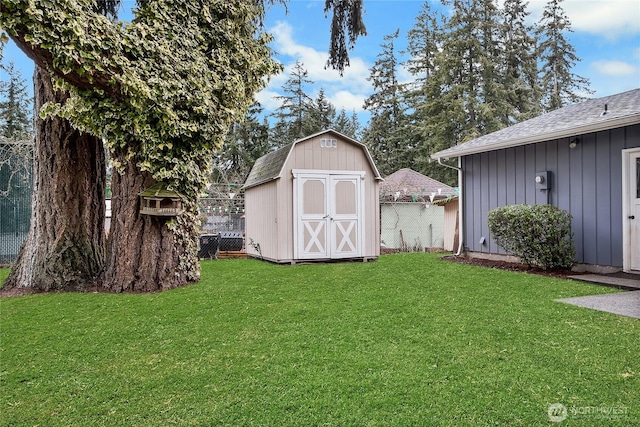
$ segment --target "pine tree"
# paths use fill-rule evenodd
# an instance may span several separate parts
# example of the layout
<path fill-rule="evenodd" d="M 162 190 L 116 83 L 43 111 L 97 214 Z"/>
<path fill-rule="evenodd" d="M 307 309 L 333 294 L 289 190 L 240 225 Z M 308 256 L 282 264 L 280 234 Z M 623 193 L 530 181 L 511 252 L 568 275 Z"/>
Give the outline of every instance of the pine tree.
<path fill-rule="evenodd" d="M 277 120 L 272 135 L 272 142 L 275 147 L 279 147 L 305 136 L 304 131 L 304 116 L 312 99 L 305 91 L 305 85 L 315 83 L 308 78 L 308 72 L 304 67 L 303 63 L 297 60 L 292 69 L 287 80 L 282 88 L 285 95 L 275 97 L 282 102 L 281 106 L 277 108 L 273 115 Z"/>
<path fill-rule="evenodd" d="M 360 125 L 359 120 L 357 115 L 354 110 L 351 116 L 352 117 L 348 117 L 346 112 L 344 108 L 342 108 L 336 117 L 332 125 L 333 129 L 351 138 L 358 140 L 360 132 Z"/>
<path fill-rule="evenodd" d="M 335 108 L 328 99 L 327 99 L 323 88 L 320 88 L 319 92 L 316 98 L 307 104 L 306 109 L 303 115 L 303 135 L 305 136 L 314 134 L 321 131 L 326 130 L 331 128 L 336 116 L 336 112 Z"/>
<path fill-rule="evenodd" d="M 214 156 L 212 182 L 218 181 L 218 174 L 223 174 L 226 180 L 230 182 L 244 182 L 251 168 L 257 159 L 270 151 L 268 128 L 268 123 L 259 120 L 263 110 L 262 106 L 256 102 L 250 108 L 243 121 L 232 124 L 225 140 L 224 149 L 220 151 Z"/>
<path fill-rule="evenodd" d="M 370 111 L 372 115 L 368 126 L 363 133 L 363 141 L 368 147 L 375 161 L 383 174 L 391 173 L 400 168 L 409 166 L 411 156 L 410 152 L 411 148 L 401 134 L 406 118 L 402 101 L 402 90 L 398 82 L 397 69 L 399 65 L 396 55 L 394 41 L 399 37 L 399 29 L 395 33 L 383 37 L 386 42 L 381 45 L 382 51 L 370 71 L 370 76 L 368 80 L 372 82 L 374 92 L 364 101 L 364 108 Z"/>
<path fill-rule="evenodd" d="M 453 170 L 442 167 L 429 161 L 429 157 L 432 152 L 447 148 L 452 144 L 451 136 L 453 132 L 447 107 L 441 103 L 441 97 L 447 87 L 443 83 L 446 72 L 440 66 L 444 58 L 441 48 L 444 40 L 446 20 L 442 14 L 431 9 L 428 2 L 425 2 L 413 26 L 409 31 L 407 49 L 411 59 L 407 61 L 406 68 L 414 76 L 414 80 L 405 87 L 405 100 L 408 110 L 408 126 L 406 137 L 414 148 L 413 154 L 413 168 L 421 173 L 443 182 L 455 185 L 456 176 Z"/>
<path fill-rule="evenodd" d="M 7 66 L 0 67 L 8 74 L 8 81 L 4 81 L 0 82 L 0 135 L 12 139 L 29 139 L 32 132 L 32 109 L 33 101 L 29 96 L 25 80 L 21 76 L 19 72 L 15 69 L 14 64 L 10 62 Z"/>
<path fill-rule="evenodd" d="M 502 13 L 503 17 L 503 23 L 501 37 L 503 41 L 504 69 L 504 85 L 508 89 L 505 94 L 506 100 L 513 108 L 512 113 L 503 120 L 509 125 L 535 117 L 541 113 L 541 92 L 538 80 L 538 72 L 536 56 L 536 41 L 533 35 L 533 28 L 525 22 L 529 14 L 526 10 L 527 3 L 522 0 L 505 0 Z"/>
<path fill-rule="evenodd" d="M 585 99 L 587 95 L 593 93 L 589 88 L 589 80 L 571 72 L 574 65 L 581 60 L 575 54 L 575 49 L 565 37 L 565 33 L 571 32 L 571 25 L 569 20 L 561 6 L 562 0 L 550 0 L 547 4 L 540 19 L 536 33 L 539 39 L 538 56 L 541 65 L 541 82 L 543 90 L 543 104 L 546 111 L 551 111 L 562 107 L 568 104 L 579 102 Z"/>

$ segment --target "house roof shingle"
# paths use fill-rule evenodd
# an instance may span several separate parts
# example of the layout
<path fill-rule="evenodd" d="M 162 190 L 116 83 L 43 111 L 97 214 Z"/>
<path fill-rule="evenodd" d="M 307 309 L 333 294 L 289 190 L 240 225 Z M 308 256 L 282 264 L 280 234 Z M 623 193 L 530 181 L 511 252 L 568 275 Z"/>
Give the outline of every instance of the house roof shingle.
<path fill-rule="evenodd" d="M 435 153 L 430 156 L 433 160 L 450 158 L 507 148 L 601 131 L 640 123 L 640 89 L 635 89 L 626 92 L 573 104 L 483 136 L 462 144 Z"/>
<path fill-rule="evenodd" d="M 398 201 L 424 201 L 432 195 L 434 200 L 455 196 L 457 194 L 455 189 L 443 183 L 408 168 L 403 168 L 385 177 L 385 181 L 380 184 L 380 195 L 382 199 Z"/>

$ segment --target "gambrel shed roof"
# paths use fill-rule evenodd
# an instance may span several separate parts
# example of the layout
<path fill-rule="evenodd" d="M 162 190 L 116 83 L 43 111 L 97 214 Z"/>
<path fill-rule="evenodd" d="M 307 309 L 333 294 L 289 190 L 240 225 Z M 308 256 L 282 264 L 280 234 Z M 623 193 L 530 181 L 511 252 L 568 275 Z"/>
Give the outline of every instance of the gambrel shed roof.
<path fill-rule="evenodd" d="M 324 134 L 340 138 L 360 147 L 363 151 L 375 175 L 375 179 L 382 179 L 365 145 L 342 134 L 334 130 L 330 129 L 299 139 L 261 157 L 255 162 L 243 187 L 244 189 L 256 186 L 272 180 L 280 178 L 283 168 L 286 163 L 289 156 L 295 146 L 300 143 Z"/>
<path fill-rule="evenodd" d="M 483 136 L 462 144 L 432 154 L 431 158 L 435 160 L 463 156 L 557 139 L 571 137 L 640 123 L 640 88 L 625 92 L 570 105 Z"/>

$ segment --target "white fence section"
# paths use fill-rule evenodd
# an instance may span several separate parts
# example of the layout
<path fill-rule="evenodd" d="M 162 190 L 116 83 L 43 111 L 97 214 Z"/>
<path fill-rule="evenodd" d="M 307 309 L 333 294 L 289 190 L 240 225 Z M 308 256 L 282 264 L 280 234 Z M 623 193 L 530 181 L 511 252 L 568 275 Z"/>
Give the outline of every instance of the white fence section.
<path fill-rule="evenodd" d="M 422 202 L 382 202 L 380 206 L 381 212 L 381 243 L 383 248 L 399 250 L 403 252 L 420 252 L 444 248 L 444 207 Z"/>

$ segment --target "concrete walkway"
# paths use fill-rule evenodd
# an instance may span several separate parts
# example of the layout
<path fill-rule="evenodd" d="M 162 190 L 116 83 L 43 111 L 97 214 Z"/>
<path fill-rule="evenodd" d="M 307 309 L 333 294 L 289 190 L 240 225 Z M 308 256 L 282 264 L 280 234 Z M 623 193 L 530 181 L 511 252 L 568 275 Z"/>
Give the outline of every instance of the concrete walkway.
<path fill-rule="evenodd" d="M 615 275 L 584 274 L 580 275 L 568 276 L 570 279 L 609 286 L 627 290 L 640 290 L 640 275 L 637 279 L 628 277 L 633 275 L 629 274 L 625 274 L 624 277 L 618 277 L 621 275 Z"/>
<path fill-rule="evenodd" d="M 617 277 L 613 275 L 582 274 L 568 277 L 576 280 L 624 289 L 629 291 L 616 293 L 560 299 L 557 301 L 616 314 L 640 319 L 640 276 L 638 279 L 626 277 Z"/>
<path fill-rule="evenodd" d="M 588 296 L 560 299 L 555 301 L 571 304 L 582 307 L 594 309 L 607 312 L 634 318 L 640 319 L 640 291 L 629 291 L 612 294 L 607 294 Z"/>

